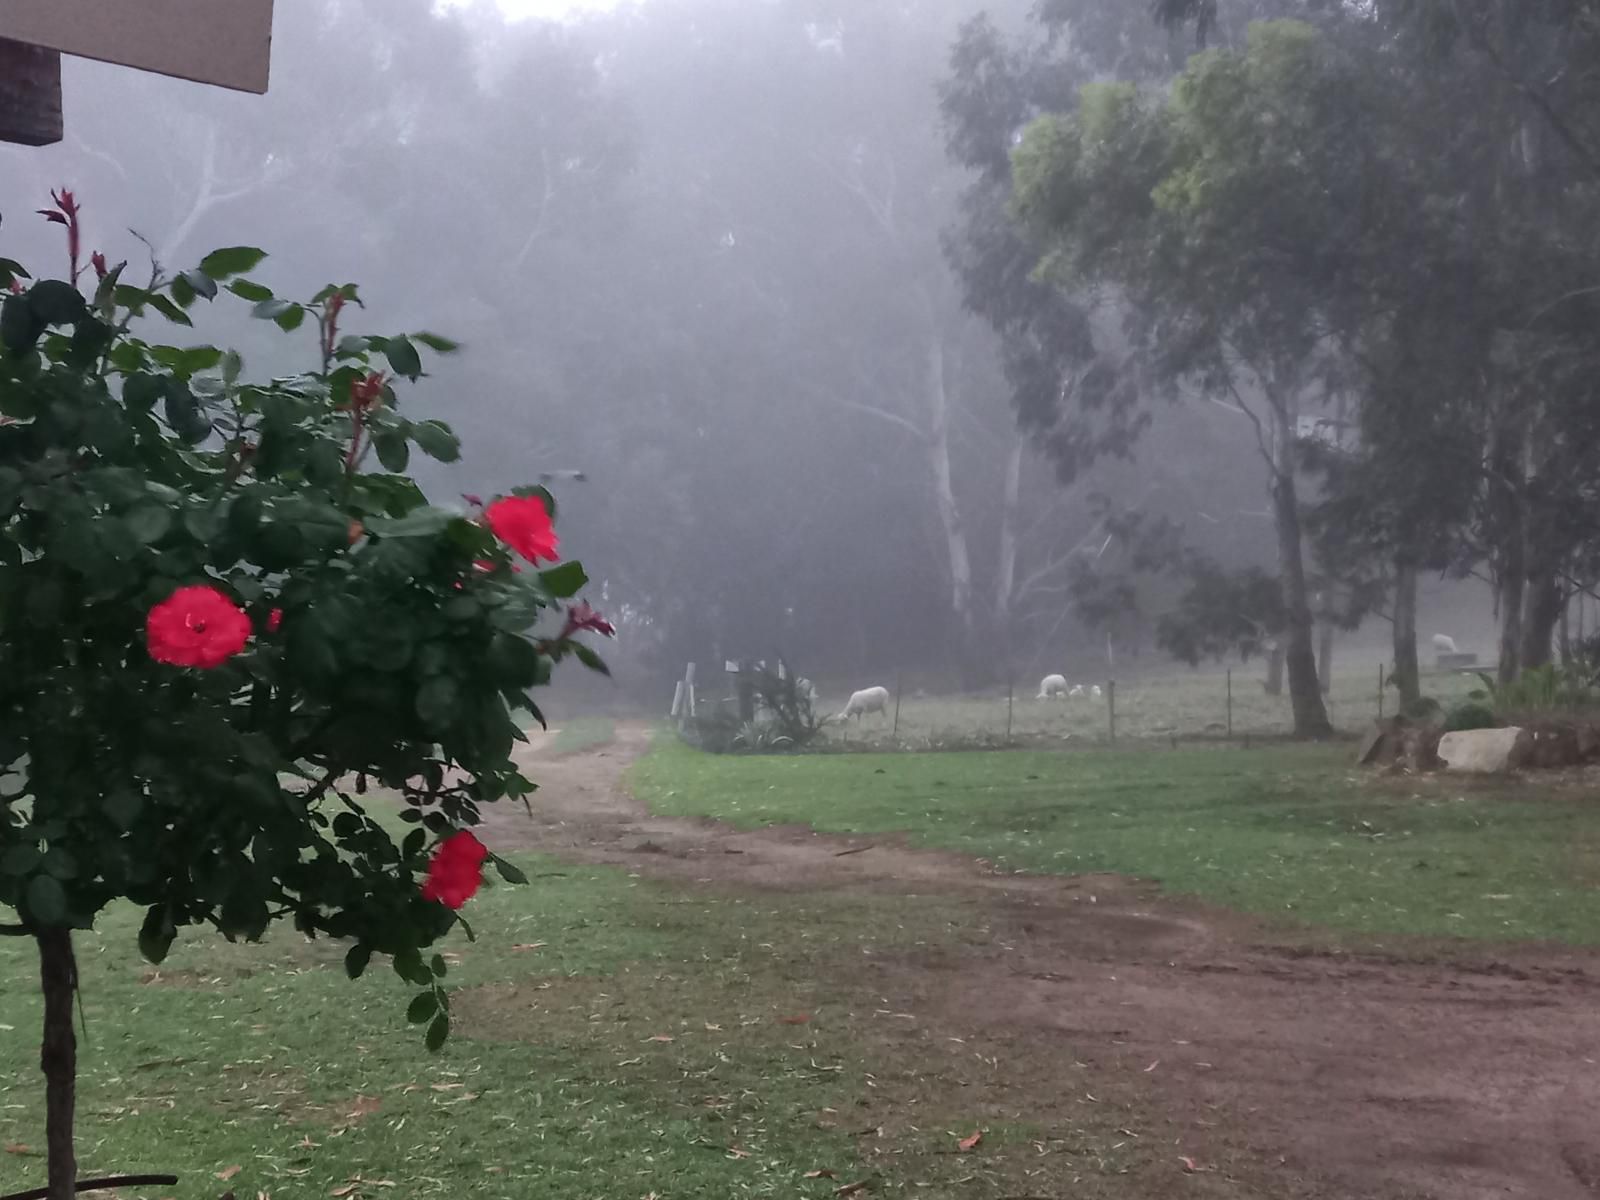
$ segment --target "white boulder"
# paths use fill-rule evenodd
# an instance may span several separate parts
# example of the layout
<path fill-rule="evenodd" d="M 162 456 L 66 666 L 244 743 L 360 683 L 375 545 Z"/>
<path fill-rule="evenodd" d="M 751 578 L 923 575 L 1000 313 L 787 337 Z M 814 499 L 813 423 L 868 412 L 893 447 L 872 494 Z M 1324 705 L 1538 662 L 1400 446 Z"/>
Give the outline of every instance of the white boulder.
<path fill-rule="evenodd" d="M 1533 738 L 1524 728 L 1512 727 L 1451 732 L 1442 736 L 1436 752 L 1449 770 L 1482 774 L 1500 773 L 1521 765 L 1526 760 Z"/>

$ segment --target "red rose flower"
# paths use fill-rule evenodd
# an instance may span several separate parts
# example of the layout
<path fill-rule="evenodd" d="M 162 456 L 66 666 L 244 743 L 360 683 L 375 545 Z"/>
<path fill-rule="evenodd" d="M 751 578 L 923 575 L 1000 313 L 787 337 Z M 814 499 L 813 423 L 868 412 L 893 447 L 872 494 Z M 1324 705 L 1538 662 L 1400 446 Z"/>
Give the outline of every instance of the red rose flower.
<path fill-rule="evenodd" d="M 277 632 L 281 626 L 283 617 L 283 609 L 275 607 L 269 612 L 266 623 L 267 632 Z"/>
<path fill-rule="evenodd" d="M 554 530 L 549 512 L 542 501 L 535 497 L 513 497 L 498 499 L 487 508 L 485 516 L 494 534 L 531 562 L 542 560 L 557 561 L 559 540 Z"/>
<path fill-rule="evenodd" d="M 91 256 L 91 264 L 95 272 L 98 279 L 104 280 L 108 273 L 108 266 L 106 258 L 102 252 L 96 251 Z"/>
<path fill-rule="evenodd" d="M 179 588 L 148 612 L 146 628 L 148 651 L 154 660 L 171 665 L 214 669 L 243 649 L 251 633 L 250 621 L 244 611 L 218 589 L 209 585 L 192 585 Z"/>
<path fill-rule="evenodd" d="M 483 864 L 489 852 L 470 831 L 461 831 L 453 834 L 438 845 L 431 856 L 427 877 L 421 891 L 424 899 L 436 901 L 452 909 L 458 909 L 478 891 L 483 879 Z"/>

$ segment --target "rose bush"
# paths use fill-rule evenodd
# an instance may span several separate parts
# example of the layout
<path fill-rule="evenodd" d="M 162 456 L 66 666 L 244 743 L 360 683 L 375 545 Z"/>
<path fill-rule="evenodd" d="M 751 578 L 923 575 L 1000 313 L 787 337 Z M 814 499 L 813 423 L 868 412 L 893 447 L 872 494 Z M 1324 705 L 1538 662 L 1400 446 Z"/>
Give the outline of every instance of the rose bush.
<path fill-rule="evenodd" d="M 423 377 L 422 353 L 455 350 L 445 337 L 351 334 L 344 326 L 361 301 L 354 285 L 328 286 L 306 301 L 283 298 L 248 275 L 265 256 L 253 247 L 225 248 L 174 274 L 154 265 L 139 285 L 97 251 L 82 267 L 78 202 L 64 191 L 46 213 L 68 233 L 69 277 L 35 280 L 15 261 L 0 260 L 0 464 L 0 901 L 17 915 L 3 931 L 38 941 L 44 990 L 51 1198 L 71 1195 L 73 929 L 87 929 L 108 905 L 129 902 L 145 910 L 138 946 L 158 963 L 182 926 L 207 924 L 231 939 L 258 939 L 280 918 L 307 936 L 344 939 L 352 978 L 377 954 L 420 990 L 407 1012 L 435 1049 L 449 1033 L 444 958 L 423 952 L 456 925 L 488 862 L 513 883 L 520 877 L 469 833 L 485 803 L 524 799 L 534 787 L 513 762 L 520 713 L 542 720 L 532 693 L 568 655 L 604 669 L 577 633 L 611 631 L 587 606 L 566 605 L 587 583 L 577 562 L 520 572 L 514 561 L 556 562 L 555 500 L 538 486 L 461 510 L 432 505 L 406 471 L 413 450 L 450 463 L 459 447 L 446 423 L 409 414 L 398 389 Z M 153 319 L 187 331 L 199 304 L 229 295 L 288 333 L 315 331 L 312 370 L 284 378 L 252 381 L 237 353 L 143 337 Z M 392 795 L 411 831 L 397 840 L 366 808 L 372 784 Z"/>

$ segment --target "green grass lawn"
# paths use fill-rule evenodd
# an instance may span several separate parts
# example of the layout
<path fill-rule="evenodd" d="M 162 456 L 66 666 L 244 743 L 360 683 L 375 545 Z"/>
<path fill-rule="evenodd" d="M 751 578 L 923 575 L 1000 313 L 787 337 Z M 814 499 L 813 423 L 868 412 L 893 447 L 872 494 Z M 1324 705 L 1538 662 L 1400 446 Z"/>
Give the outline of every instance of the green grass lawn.
<path fill-rule="evenodd" d="M 227 1187 L 242 1197 L 543 1197 L 584 1200 L 831 1196 L 837 1187 L 871 1177 L 874 1195 L 1002 1197 L 1044 1177 L 1087 1197 L 1129 1196 L 1126 1172 L 1142 1153 L 1159 1154 L 1163 1179 L 1171 1164 L 1155 1138 L 1144 1151 L 1114 1131 L 1140 1118 L 1111 1104 L 1020 1114 L 998 1052 L 932 1031 L 864 977 L 873 956 L 982 941 L 958 908 L 928 901 L 830 897 L 753 898 L 654 886 L 615 872 L 523 860 L 531 885 L 487 890 L 469 906 L 480 940 L 452 939 L 455 1033 L 440 1055 L 429 1055 L 403 1013 L 411 989 L 378 963 L 356 983 L 343 977 L 340 947 L 280 932 L 262 946 L 234 946 L 192 931 L 159 969 L 140 962 L 134 947 L 136 913 L 115 911 L 79 943 L 87 1032 L 81 1044 L 80 1159 L 84 1173 L 175 1170 L 184 1182 L 140 1199 L 212 1200 Z M 0 1189 L 43 1182 L 42 1088 L 37 1070 L 39 1007 L 30 941 L 0 938 Z M 951 1154 L 957 1136 L 987 1128 L 982 1157 Z"/>
<path fill-rule="evenodd" d="M 869 833 L 906 832 L 918 844 L 967 852 L 1006 867 L 1063 873 L 1114 872 L 1155 880 L 1170 891 L 1245 911 L 1363 935 L 1397 934 L 1600 944 L 1600 808 L 1591 788 L 1472 782 L 1448 776 L 1389 779 L 1352 767 L 1350 747 L 1275 746 L 1253 750 L 1209 749 L 742 757 L 705 755 L 665 737 L 634 769 L 636 791 L 659 812 L 720 817 L 742 826 L 799 822 L 824 830 Z"/>

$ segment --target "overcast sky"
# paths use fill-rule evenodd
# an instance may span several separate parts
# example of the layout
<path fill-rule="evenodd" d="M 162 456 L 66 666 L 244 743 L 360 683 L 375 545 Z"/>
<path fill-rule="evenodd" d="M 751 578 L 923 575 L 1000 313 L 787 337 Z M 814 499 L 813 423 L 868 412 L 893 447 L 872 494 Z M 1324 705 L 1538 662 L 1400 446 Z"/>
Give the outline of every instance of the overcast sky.
<path fill-rule="evenodd" d="M 616 6 L 617 0 L 495 0 L 496 4 L 510 16 L 516 18 L 531 17 L 543 19 L 558 19 L 577 11 L 609 9 Z M 454 7 L 471 2 L 471 0 L 443 0 L 444 7 Z"/>

